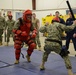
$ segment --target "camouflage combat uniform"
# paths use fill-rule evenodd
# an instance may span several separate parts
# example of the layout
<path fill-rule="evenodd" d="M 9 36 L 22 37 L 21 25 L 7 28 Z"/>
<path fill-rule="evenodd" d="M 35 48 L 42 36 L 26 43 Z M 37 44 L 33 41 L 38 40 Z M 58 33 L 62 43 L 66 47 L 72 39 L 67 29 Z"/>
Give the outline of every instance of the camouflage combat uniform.
<path fill-rule="evenodd" d="M 36 18 L 37 19 L 32 19 L 32 23 L 35 29 L 36 27 L 37 31 L 37 35 L 35 39 L 36 46 L 37 44 L 40 49 L 41 45 L 39 37 L 40 37 L 39 34 L 39 25 L 38 27 L 37 22 L 38 22 L 40 21 Z"/>
<path fill-rule="evenodd" d="M 13 20 L 7 20 L 6 23 L 7 35 L 7 44 L 9 42 L 10 36 L 11 34 L 13 38 L 13 34 L 12 31 L 15 21 Z M 13 39 L 14 41 L 14 38 Z"/>
<path fill-rule="evenodd" d="M 44 51 L 45 51 L 43 55 L 43 62 L 46 62 L 47 61 L 48 55 L 51 53 L 51 51 L 53 51 L 56 52 L 57 54 L 60 54 L 61 51 L 62 50 L 62 45 L 60 43 L 62 43 L 62 39 L 61 36 L 62 36 L 62 34 L 65 29 L 65 31 L 69 31 L 75 28 L 74 28 L 76 25 L 66 26 L 60 23 L 54 22 L 54 24 L 53 25 L 49 25 L 49 26 L 44 26 L 40 28 L 40 31 L 41 33 L 45 33 L 46 32 L 48 33 L 48 35 L 45 41 Z M 73 67 L 71 66 L 70 59 L 69 59 L 69 56 L 67 55 L 66 56 L 63 56 L 63 59 L 64 59 L 65 63 L 67 69 L 71 69 Z M 53 42 L 52 40 L 54 40 Z M 59 44 L 58 42 L 60 42 Z M 59 41 L 57 42 L 57 41 Z"/>
<path fill-rule="evenodd" d="M 1 15 L 0 18 L 0 45 L 2 45 L 2 37 L 3 31 L 5 28 L 5 17 L 4 19 Z"/>

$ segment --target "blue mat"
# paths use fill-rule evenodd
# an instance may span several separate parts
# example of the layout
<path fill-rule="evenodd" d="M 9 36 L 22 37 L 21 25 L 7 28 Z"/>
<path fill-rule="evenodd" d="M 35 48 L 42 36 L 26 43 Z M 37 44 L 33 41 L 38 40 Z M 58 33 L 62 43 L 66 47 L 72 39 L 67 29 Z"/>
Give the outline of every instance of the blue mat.
<path fill-rule="evenodd" d="M 21 68 L 14 66 L 8 66 L 10 67 L 0 68 L 0 75 L 39 75 L 37 74 L 27 70 L 25 70 Z"/>
<path fill-rule="evenodd" d="M 59 55 L 55 54 L 51 53 L 53 54 L 50 54 L 48 60 L 45 65 L 46 68 L 45 71 L 40 71 L 39 67 L 41 63 L 42 59 L 43 52 L 36 50 L 35 49 L 33 53 L 32 54 L 31 59 L 31 63 L 28 63 L 26 59 L 27 58 L 23 59 L 24 58 L 20 57 L 20 63 L 18 65 L 14 65 L 15 57 L 14 50 L 13 46 L 8 46 L 10 47 L 0 47 L 0 75 L 32 75 L 30 74 L 35 75 L 67 75 L 67 71 L 65 67 L 64 61 L 63 60 Z M 71 58 L 71 62 L 73 67 L 73 72 L 76 73 L 76 58 L 74 57 L 69 57 Z M 25 55 L 26 55 L 26 52 L 27 48 L 22 48 L 21 52 Z"/>
<path fill-rule="evenodd" d="M 5 62 L 0 61 L 0 68 L 2 68 L 9 65 L 10 64 L 3 63 Z"/>
<path fill-rule="evenodd" d="M 57 63 L 53 64 L 50 63 L 50 66 L 47 62 L 46 66 L 46 70 L 44 71 L 40 71 L 40 70 L 39 66 L 41 65 L 33 62 L 29 63 L 25 62 L 21 62 L 18 66 L 20 68 L 24 68 L 22 69 L 28 70 L 32 72 L 37 73 L 39 75 L 43 75 L 41 74 L 46 75 L 50 75 L 48 74 L 53 75 L 51 74 L 56 75 L 67 75 L 67 72 L 65 67 L 62 63 L 59 65 L 55 64 Z M 48 68 L 48 66 L 49 66 L 49 67 Z"/>
<path fill-rule="evenodd" d="M 10 64 L 10 65 L 14 63 L 15 59 L 15 50 L 13 46 L 7 46 L 9 47 L 6 46 L 4 47 L 0 47 L 0 61 L 6 62 L 6 63 Z M 26 54 L 26 50 L 25 52 L 26 48 L 25 47 L 25 51 L 24 48 L 22 48 L 22 52 L 25 53 L 24 55 Z M 23 60 L 21 56 L 20 58 L 21 58 L 20 62 L 21 61 Z"/>

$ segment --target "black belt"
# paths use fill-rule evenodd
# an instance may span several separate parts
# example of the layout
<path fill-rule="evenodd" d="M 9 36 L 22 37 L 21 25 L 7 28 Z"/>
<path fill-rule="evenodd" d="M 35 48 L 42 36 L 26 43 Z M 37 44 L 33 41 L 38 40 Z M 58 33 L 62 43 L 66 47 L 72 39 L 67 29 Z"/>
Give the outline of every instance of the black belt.
<path fill-rule="evenodd" d="M 56 42 L 60 44 L 62 47 L 62 42 L 57 40 L 50 39 L 46 39 L 46 41 Z"/>

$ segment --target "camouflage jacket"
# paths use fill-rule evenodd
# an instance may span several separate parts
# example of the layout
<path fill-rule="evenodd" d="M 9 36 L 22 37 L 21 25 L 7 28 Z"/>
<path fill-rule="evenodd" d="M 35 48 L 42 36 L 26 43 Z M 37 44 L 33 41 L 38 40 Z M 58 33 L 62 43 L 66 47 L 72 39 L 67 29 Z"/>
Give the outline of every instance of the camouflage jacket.
<path fill-rule="evenodd" d="M 39 26 L 37 24 L 39 21 L 39 19 L 35 18 L 37 19 L 32 19 L 32 23 L 34 27 L 38 30 L 39 30 Z"/>
<path fill-rule="evenodd" d="M 13 20 L 7 20 L 6 23 L 6 27 L 8 30 L 12 30 L 15 23 L 15 21 Z"/>
<path fill-rule="evenodd" d="M 70 31 L 76 27 L 76 25 L 67 26 L 63 24 L 55 22 L 52 24 L 52 25 L 40 27 L 39 31 L 42 33 L 43 33 L 47 32 L 48 34 L 47 39 L 58 40 L 58 41 L 62 41 L 62 37 L 61 39 L 63 31 Z"/>
<path fill-rule="evenodd" d="M 5 29 L 5 18 L 4 18 L 0 16 L 0 29 Z"/>

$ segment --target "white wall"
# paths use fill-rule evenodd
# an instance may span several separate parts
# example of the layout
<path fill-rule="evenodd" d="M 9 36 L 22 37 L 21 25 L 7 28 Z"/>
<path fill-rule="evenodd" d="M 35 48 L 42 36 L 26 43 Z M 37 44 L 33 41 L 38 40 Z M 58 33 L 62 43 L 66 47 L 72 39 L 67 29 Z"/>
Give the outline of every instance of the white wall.
<path fill-rule="evenodd" d="M 23 10 L 28 9 L 32 9 L 32 0 L 0 0 L 0 9 L 25 9 Z"/>
<path fill-rule="evenodd" d="M 64 8 L 68 8 L 66 2 L 66 0 L 36 0 L 36 6 L 37 4 L 36 9 L 38 10 L 47 9 L 51 9 Z M 76 0 L 69 0 L 70 4 L 72 7 L 76 7 Z"/>
<path fill-rule="evenodd" d="M 0 9 L 25 9 L 23 10 L 28 9 L 32 9 L 32 0 L 0 0 Z M 43 10 L 48 9 L 53 9 L 64 8 L 68 8 L 66 2 L 66 0 L 36 0 L 36 8 L 37 10 L 41 10 L 45 9 Z M 71 7 L 76 7 L 76 0 L 69 0 Z"/>
<path fill-rule="evenodd" d="M 9 8 L 12 9 L 12 0 L 0 0 L 0 9 L 5 9 Z"/>
<path fill-rule="evenodd" d="M 26 10 L 27 9 L 31 9 L 32 11 L 32 0 L 13 0 L 13 9 L 22 9 Z"/>

